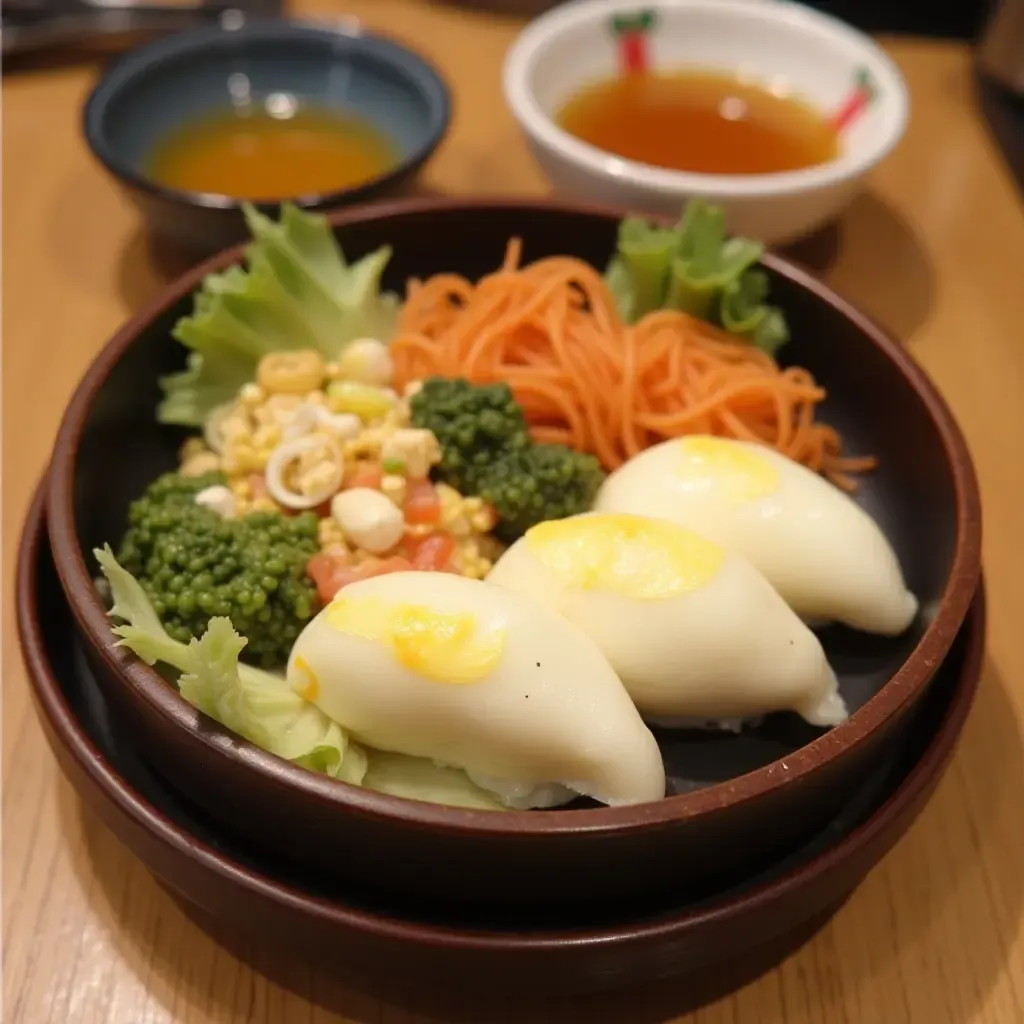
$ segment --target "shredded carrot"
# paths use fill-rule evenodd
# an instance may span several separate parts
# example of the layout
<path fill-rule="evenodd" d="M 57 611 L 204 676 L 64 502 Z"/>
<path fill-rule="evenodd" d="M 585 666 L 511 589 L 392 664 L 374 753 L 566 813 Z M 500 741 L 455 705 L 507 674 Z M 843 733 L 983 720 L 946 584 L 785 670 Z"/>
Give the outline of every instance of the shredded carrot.
<path fill-rule="evenodd" d="M 631 326 L 624 323 L 599 272 L 578 258 L 552 257 L 520 267 L 521 242 L 511 239 L 501 268 L 475 284 L 451 273 L 411 282 L 391 350 L 398 386 L 433 375 L 465 378 L 475 383 L 508 382 L 522 408 L 535 440 L 562 443 L 595 454 L 609 471 L 652 444 L 685 434 L 704 433 L 767 444 L 851 491 L 856 488 L 855 474 L 874 468 L 875 459 L 845 457 L 837 431 L 815 420 L 815 410 L 827 394 L 805 368 L 782 368 L 765 352 L 681 311 L 653 311 Z"/>

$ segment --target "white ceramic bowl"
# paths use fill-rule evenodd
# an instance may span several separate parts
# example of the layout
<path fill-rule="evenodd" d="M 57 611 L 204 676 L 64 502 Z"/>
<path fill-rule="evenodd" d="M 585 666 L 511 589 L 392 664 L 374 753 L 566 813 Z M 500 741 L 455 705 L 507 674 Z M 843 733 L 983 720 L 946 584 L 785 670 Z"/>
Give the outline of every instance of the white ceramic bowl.
<path fill-rule="evenodd" d="M 837 216 L 855 195 L 865 174 L 895 146 L 906 128 L 909 104 L 906 86 L 897 68 L 872 40 L 839 21 L 796 3 L 771 0 L 577 0 L 558 6 L 530 23 L 510 48 L 503 68 L 506 100 L 525 133 L 535 157 L 560 194 L 652 213 L 677 215 L 687 198 L 699 195 L 726 208 L 729 231 L 777 244 L 803 236 Z M 773 174 L 719 175 L 674 171 L 619 158 L 580 140 L 560 128 L 554 119 L 562 105 L 583 87 L 619 73 L 619 50 L 611 27 L 613 17 L 651 11 L 655 20 L 646 40 L 652 70 L 691 68 L 727 70 L 794 94 L 826 114 L 836 112 L 853 91 L 857 73 L 866 72 L 874 86 L 873 99 L 841 135 L 839 157 L 818 166 Z"/>

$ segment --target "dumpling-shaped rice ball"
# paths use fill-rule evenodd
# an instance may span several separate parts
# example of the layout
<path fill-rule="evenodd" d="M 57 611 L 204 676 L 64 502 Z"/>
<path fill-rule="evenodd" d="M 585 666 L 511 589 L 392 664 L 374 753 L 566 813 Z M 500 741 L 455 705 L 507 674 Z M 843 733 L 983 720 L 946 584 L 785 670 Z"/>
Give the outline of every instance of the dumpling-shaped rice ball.
<path fill-rule="evenodd" d="M 875 521 L 848 496 L 819 475 L 767 446 L 696 434 L 660 443 L 638 454 L 607 478 L 595 502 L 595 511 L 631 513 L 659 517 L 687 527 L 743 555 L 756 566 L 799 616 L 810 622 L 837 621 L 866 632 L 895 636 L 905 631 L 916 615 L 918 602 L 906 586 L 896 555 Z"/>
<path fill-rule="evenodd" d="M 444 573 L 399 572 L 350 584 L 304 628 L 291 653 L 287 673 L 293 687 L 357 739 L 376 749 L 421 757 L 464 770 L 478 786 L 496 794 L 505 805 L 523 808 L 558 805 L 581 794 L 613 806 L 657 800 L 665 795 L 665 774 L 659 748 L 609 663 L 592 640 L 574 625 L 526 598 L 486 583 Z"/>
<path fill-rule="evenodd" d="M 488 576 L 488 582 L 530 598 L 567 618 L 591 636 L 614 667 L 643 716 L 655 719 L 731 720 L 755 717 L 771 711 L 795 710 L 814 725 L 831 726 L 848 717 L 835 678 L 819 641 L 748 560 L 691 531 L 663 520 L 627 514 L 587 513 L 535 526 L 502 555 Z"/>

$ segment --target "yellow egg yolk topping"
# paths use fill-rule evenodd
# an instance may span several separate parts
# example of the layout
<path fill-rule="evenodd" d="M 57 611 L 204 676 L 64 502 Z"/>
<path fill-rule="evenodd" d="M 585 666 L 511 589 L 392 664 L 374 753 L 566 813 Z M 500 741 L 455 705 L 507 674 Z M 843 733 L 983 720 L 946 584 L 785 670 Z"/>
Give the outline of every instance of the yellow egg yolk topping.
<path fill-rule="evenodd" d="M 666 599 L 704 586 L 717 574 L 726 556 L 722 548 L 685 528 L 664 521 L 628 514 L 587 514 L 572 518 L 541 523 L 527 532 L 526 541 L 535 558 L 567 584 L 580 589 L 603 589 L 632 599 L 647 600 Z"/>
<path fill-rule="evenodd" d="M 295 656 L 293 663 L 295 673 L 305 678 L 301 685 L 297 684 L 294 686 L 295 692 L 305 700 L 314 702 L 319 698 L 320 686 L 318 677 L 306 660 L 300 656 Z"/>
<path fill-rule="evenodd" d="M 330 604 L 324 613 L 327 623 L 335 629 L 349 635 L 391 647 L 398 662 L 409 670 L 432 681 L 453 684 L 466 684 L 482 681 L 496 668 L 503 655 L 506 642 L 506 629 L 500 627 L 481 632 L 477 617 L 468 612 L 442 612 L 428 606 L 389 602 L 376 597 L 338 597 Z"/>
<path fill-rule="evenodd" d="M 735 441 L 709 436 L 692 436 L 681 439 L 679 443 L 684 455 L 677 468 L 676 474 L 688 489 L 699 490 L 714 488 L 728 501 L 739 503 L 753 501 L 773 494 L 778 490 L 780 479 L 779 472 L 769 459 Z"/>

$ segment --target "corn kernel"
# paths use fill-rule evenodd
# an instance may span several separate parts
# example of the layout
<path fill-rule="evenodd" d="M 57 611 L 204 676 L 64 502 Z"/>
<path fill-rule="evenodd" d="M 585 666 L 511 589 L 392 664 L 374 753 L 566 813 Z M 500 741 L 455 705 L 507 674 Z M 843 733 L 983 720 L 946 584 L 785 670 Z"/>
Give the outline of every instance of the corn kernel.
<path fill-rule="evenodd" d="M 264 424 L 256 428 L 252 435 L 252 441 L 254 445 L 259 448 L 269 447 L 271 448 L 277 445 L 281 439 L 281 428 L 276 424 Z"/>
<path fill-rule="evenodd" d="M 252 486 L 247 477 L 240 477 L 229 482 L 230 488 L 236 499 L 249 499 L 252 495 Z"/>
<path fill-rule="evenodd" d="M 257 367 L 257 381 L 264 391 L 271 394 L 303 395 L 320 387 L 324 379 L 324 362 L 320 353 L 312 349 L 270 353 L 262 357 Z"/>
<path fill-rule="evenodd" d="M 337 521 L 330 517 L 326 517 L 321 519 L 318 524 L 318 542 L 323 550 L 332 545 L 343 544 L 344 538 L 343 532 Z"/>
<path fill-rule="evenodd" d="M 469 522 L 473 530 L 482 533 L 489 532 L 496 524 L 497 518 L 494 512 L 488 509 L 484 509 L 469 516 Z"/>
<path fill-rule="evenodd" d="M 183 462 L 196 455 L 205 453 L 209 450 L 203 440 L 198 437 L 191 437 L 184 442 L 181 447 L 179 453 L 179 460 Z"/>
<path fill-rule="evenodd" d="M 252 429 L 248 416 L 243 413 L 234 413 L 220 420 L 218 431 L 221 441 L 226 444 L 231 442 L 248 440 L 252 435 Z"/>
<path fill-rule="evenodd" d="M 265 402 L 252 410 L 252 416 L 257 424 L 274 424 L 283 428 L 291 422 L 302 403 L 302 396 L 295 394 L 273 394 Z"/>
<path fill-rule="evenodd" d="M 468 538 L 472 534 L 472 530 L 468 522 L 464 516 L 460 514 L 449 522 L 445 522 L 444 525 L 452 535 L 458 539 Z"/>
<path fill-rule="evenodd" d="M 404 504 L 407 491 L 407 483 L 404 476 L 397 474 L 387 474 L 383 476 L 381 483 L 381 491 L 387 497 L 396 505 L 401 508 Z"/>
<path fill-rule="evenodd" d="M 401 401 L 384 417 L 384 424 L 389 427 L 398 428 L 408 427 L 411 417 L 411 412 L 407 401 Z"/>
<path fill-rule="evenodd" d="M 298 481 L 298 492 L 308 497 L 322 490 L 334 480 L 336 475 L 336 466 L 328 462 L 321 462 L 300 474 Z"/>
<path fill-rule="evenodd" d="M 262 388 L 256 383 L 246 383 L 240 390 L 238 395 L 240 403 L 250 410 L 256 406 L 262 404 L 266 398 L 266 394 Z"/>
<path fill-rule="evenodd" d="M 363 431 L 356 439 L 345 442 L 344 451 L 346 459 L 355 460 L 368 457 L 372 459 L 378 457 L 385 435 L 380 429 L 372 428 Z"/>
<path fill-rule="evenodd" d="M 261 496 L 252 500 L 250 510 L 258 512 L 276 512 L 280 510 L 277 505 L 270 497 Z"/>
<path fill-rule="evenodd" d="M 180 470 L 181 475 L 187 477 L 199 476 L 222 469 L 222 461 L 214 452 L 201 452 L 190 457 L 181 465 Z M 223 472 L 228 472 L 225 468 Z"/>
<path fill-rule="evenodd" d="M 462 574 L 467 577 L 473 579 L 483 579 L 493 566 L 488 560 L 477 558 L 467 560 L 463 563 Z"/>

